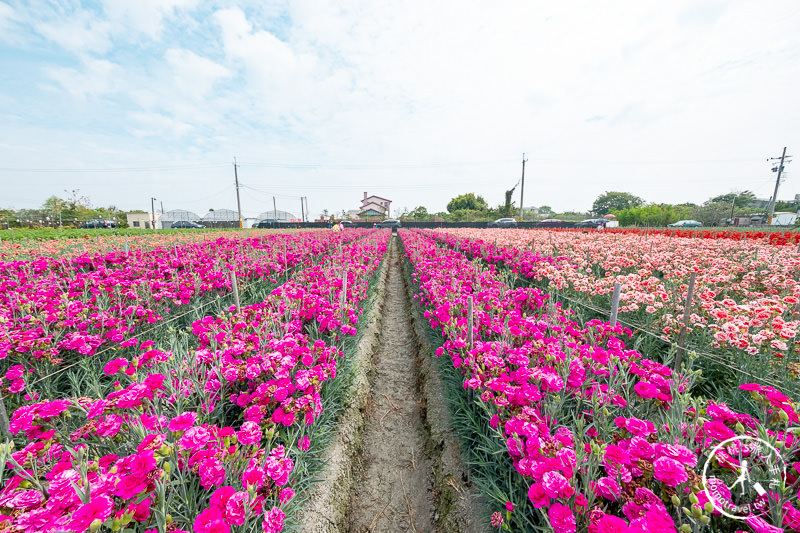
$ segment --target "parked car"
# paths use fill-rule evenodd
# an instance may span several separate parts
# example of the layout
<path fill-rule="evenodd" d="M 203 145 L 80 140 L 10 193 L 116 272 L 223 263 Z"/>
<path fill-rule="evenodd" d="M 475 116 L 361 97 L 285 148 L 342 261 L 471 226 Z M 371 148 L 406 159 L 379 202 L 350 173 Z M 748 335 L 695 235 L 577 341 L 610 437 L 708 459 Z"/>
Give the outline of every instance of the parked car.
<path fill-rule="evenodd" d="M 580 222 L 576 223 L 574 227 L 579 228 L 595 228 L 599 225 L 605 226 L 608 221 L 605 219 L 588 219 Z"/>
<path fill-rule="evenodd" d="M 674 223 L 668 225 L 668 227 L 678 228 L 697 227 L 701 227 L 702 223 L 698 221 L 694 220 L 681 220 Z"/>
<path fill-rule="evenodd" d="M 352 221 L 346 220 L 340 222 L 344 228 L 351 228 L 355 227 L 355 225 Z"/>
<path fill-rule="evenodd" d="M 565 227 L 572 227 L 573 223 L 564 221 L 559 219 L 545 219 L 536 223 L 536 227 L 560 227 L 558 228 Z"/>
<path fill-rule="evenodd" d="M 376 224 L 376 228 L 401 228 L 401 221 L 394 219 L 386 219 Z"/>
<path fill-rule="evenodd" d="M 271 228 L 275 228 L 279 226 L 280 222 L 276 219 L 264 219 L 260 221 L 255 227 L 260 229 Z"/>
<path fill-rule="evenodd" d="M 81 225 L 81 229 L 86 229 L 109 228 L 116 228 L 117 226 L 116 221 L 106 220 L 102 220 L 97 219 L 91 220 L 85 222 Z"/>
<path fill-rule="evenodd" d="M 517 228 L 517 221 L 513 218 L 501 218 L 494 221 L 488 222 L 487 226 L 497 228 Z"/>
<path fill-rule="evenodd" d="M 205 228 L 205 226 L 192 221 L 181 220 L 183 221 L 177 221 L 171 224 L 171 228 L 176 229 L 190 229 Z"/>

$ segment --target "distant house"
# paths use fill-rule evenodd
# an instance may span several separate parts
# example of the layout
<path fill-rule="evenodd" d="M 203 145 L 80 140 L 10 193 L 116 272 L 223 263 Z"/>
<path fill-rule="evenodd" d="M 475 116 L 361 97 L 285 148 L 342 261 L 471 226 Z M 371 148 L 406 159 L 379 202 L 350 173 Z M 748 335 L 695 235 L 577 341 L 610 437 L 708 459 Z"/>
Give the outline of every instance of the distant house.
<path fill-rule="evenodd" d="M 132 212 L 126 214 L 128 227 L 138 229 L 152 229 L 151 222 L 152 224 L 152 214 L 143 212 Z M 161 217 L 161 213 L 155 212 L 155 218 L 157 225 Z"/>
<path fill-rule="evenodd" d="M 390 211 L 391 200 L 381 197 L 373 195 L 369 197 L 367 192 L 363 192 L 364 196 L 361 202 L 361 206 L 358 211 L 358 217 L 366 220 L 381 219 L 389 217 Z"/>

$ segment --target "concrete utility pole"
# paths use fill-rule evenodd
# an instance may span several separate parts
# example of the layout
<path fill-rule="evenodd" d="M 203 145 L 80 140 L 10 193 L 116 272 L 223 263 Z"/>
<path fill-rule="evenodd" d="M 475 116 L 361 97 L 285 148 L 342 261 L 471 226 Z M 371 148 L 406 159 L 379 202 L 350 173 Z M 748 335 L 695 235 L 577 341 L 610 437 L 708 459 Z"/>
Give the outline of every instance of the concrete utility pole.
<path fill-rule="evenodd" d="M 274 215 L 274 219 L 277 223 L 277 213 L 275 196 L 273 196 L 273 201 Z"/>
<path fill-rule="evenodd" d="M 786 147 L 784 147 L 782 154 L 780 158 L 780 162 L 777 168 L 777 175 L 776 182 L 773 195 L 770 204 L 770 208 L 769 215 L 767 223 L 771 226 L 774 213 L 775 209 L 775 205 L 777 201 L 777 195 L 779 187 L 781 177 L 784 167 L 784 163 L 786 159 Z M 776 158 L 770 158 L 767 160 L 776 160 L 779 158 L 775 157 Z"/>
<path fill-rule="evenodd" d="M 301 196 L 301 222 L 305 222 L 305 215 L 303 203 L 303 199 Z"/>
<path fill-rule="evenodd" d="M 238 178 L 238 167 L 235 156 L 234 159 L 234 164 L 235 184 L 237 200 L 238 215 L 239 223 L 239 228 L 242 229 L 243 227 L 241 206 L 240 199 L 239 185 Z"/>
<path fill-rule="evenodd" d="M 152 227 L 155 232 L 156 228 L 154 204 L 154 203 L 156 199 L 157 198 L 151 197 L 151 206 L 152 226 Z"/>
<path fill-rule="evenodd" d="M 520 222 L 524 221 L 524 216 L 523 212 L 524 206 L 524 186 L 525 168 L 525 164 L 527 160 L 525 159 L 525 155 L 523 152 L 522 161 L 522 171 L 521 184 L 520 207 Z"/>

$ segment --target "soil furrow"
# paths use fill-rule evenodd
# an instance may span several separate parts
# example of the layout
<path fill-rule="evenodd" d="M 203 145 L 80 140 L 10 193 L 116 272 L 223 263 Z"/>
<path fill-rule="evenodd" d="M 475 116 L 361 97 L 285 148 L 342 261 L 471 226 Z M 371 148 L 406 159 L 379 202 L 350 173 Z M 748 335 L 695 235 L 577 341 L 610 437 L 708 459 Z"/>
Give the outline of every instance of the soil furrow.
<path fill-rule="evenodd" d="M 347 528 L 350 533 L 382 533 L 409 532 L 430 533 L 435 531 L 432 464 L 425 450 L 426 441 L 422 407 L 419 401 L 415 363 L 419 348 L 413 332 L 409 326 L 410 304 L 404 283 L 397 245 L 387 259 L 390 261 L 380 343 L 374 357 L 375 373 L 372 380 L 372 392 L 367 408 L 367 419 L 361 455 L 357 460 L 361 479 L 351 497 Z"/>

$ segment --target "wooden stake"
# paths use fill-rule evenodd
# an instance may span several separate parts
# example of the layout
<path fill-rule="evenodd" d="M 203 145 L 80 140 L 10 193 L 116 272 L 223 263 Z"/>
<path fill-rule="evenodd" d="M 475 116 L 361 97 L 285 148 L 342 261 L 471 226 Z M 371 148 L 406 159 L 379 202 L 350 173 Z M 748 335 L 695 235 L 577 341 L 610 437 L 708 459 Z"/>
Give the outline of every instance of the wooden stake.
<path fill-rule="evenodd" d="M 241 313 L 241 309 L 239 293 L 237 279 L 235 271 L 231 271 L 230 274 L 232 288 L 236 310 L 237 313 Z"/>
<path fill-rule="evenodd" d="M 474 347 L 474 325 L 473 321 L 474 319 L 473 315 L 474 301 L 474 297 L 469 295 L 468 300 L 468 309 L 467 307 L 468 315 L 468 348 L 471 349 Z"/>
<path fill-rule="evenodd" d="M 610 323 L 612 326 L 616 326 L 617 320 L 618 311 L 620 296 L 621 288 L 621 284 L 618 282 L 614 282 L 614 288 L 612 298 L 610 317 Z"/>
<path fill-rule="evenodd" d="M 696 273 L 691 271 L 687 292 L 687 296 L 684 311 L 683 324 L 679 336 L 675 365 L 675 371 L 679 371 L 681 366 L 682 359 L 685 351 L 685 345 L 691 312 L 691 307 L 695 283 Z"/>
<path fill-rule="evenodd" d="M 340 297 L 340 306 L 342 310 L 342 314 L 344 312 L 347 301 L 347 297 L 348 277 L 346 270 L 342 278 L 342 291 Z"/>

